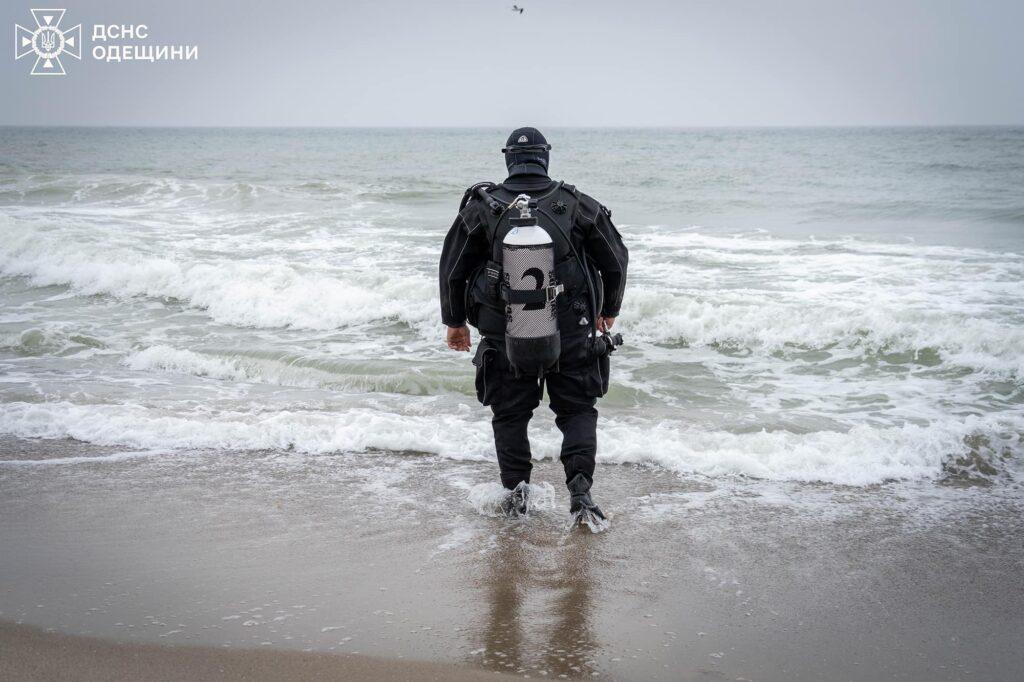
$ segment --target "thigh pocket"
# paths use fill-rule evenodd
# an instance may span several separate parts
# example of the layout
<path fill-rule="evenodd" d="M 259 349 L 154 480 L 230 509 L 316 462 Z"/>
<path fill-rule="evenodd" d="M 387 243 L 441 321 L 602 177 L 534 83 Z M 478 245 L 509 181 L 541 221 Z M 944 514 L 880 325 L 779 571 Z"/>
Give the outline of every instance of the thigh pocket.
<path fill-rule="evenodd" d="M 589 361 L 585 384 L 587 393 L 589 397 L 599 398 L 604 396 L 608 392 L 610 383 L 610 354 L 606 353 L 593 358 Z"/>
<path fill-rule="evenodd" d="M 562 377 L 574 384 L 576 393 L 585 398 L 600 398 L 608 391 L 608 369 L 607 358 L 594 360 L 584 365 L 573 368 L 562 368 L 559 373 Z"/>
<path fill-rule="evenodd" d="M 481 339 L 473 360 L 476 371 L 475 382 L 477 398 L 480 403 L 485 406 L 495 403 L 499 394 L 501 383 L 500 370 L 498 358 L 499 350 L 493 343 L 486 339 Z"/>
<path fill-rule="evenodd" d="M 598 398 L 602 397 L 607 393 L 609 386 L 609 359 L 607 355 L 596 359 L 590 363 L 589 367 L 583 372 L 583 383 L 585 394 L 591 398 Z"/>
<path fill-rule="evenodd" d="M 596 397 L 602 397 L 608 392 L 610 384 L 610 354 L 605 354 L 599 358 L 597 363 L 600 374 L 600 394 Z"/>

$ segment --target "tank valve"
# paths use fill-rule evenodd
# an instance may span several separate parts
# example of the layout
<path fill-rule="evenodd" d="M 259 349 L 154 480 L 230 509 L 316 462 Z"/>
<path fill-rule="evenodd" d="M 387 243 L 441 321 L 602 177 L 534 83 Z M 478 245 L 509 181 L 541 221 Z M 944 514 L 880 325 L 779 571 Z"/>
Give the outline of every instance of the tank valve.
<path fill-rule="evenodd" d="M 531 211 L 531 209 L 536 207 L 537 203 L 531 200 L 530 196 L 526 194 L 519 194 L 508 207 L 511 208 L 517 208 L 520 212 L 519 219 L 529 219 L 533 218 Z"/>

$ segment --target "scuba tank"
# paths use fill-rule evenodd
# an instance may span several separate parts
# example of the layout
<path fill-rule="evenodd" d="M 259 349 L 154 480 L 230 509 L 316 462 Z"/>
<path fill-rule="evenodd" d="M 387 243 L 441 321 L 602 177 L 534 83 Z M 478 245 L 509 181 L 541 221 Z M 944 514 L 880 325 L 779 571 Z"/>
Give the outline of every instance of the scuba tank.
<path fill-rule="evenodd" d="M 560 183 L 535 197 L 515 193 L 509 189 L 492 183 L 479 183 L 467 189 L 460 207 L 461 212 L 471 200 L 478 200 L 484 208 L 480 217 L 489 247 L 490 258 L 468 277 L 466 295 L 468 320 L 486 338 L 499 339 L 511 370 L 517 377 L 525 374 L 542 376 L 559 370 L 563 347 L 574 366 L 591 358 L 607 364 L 607 357 L 622 343 L 620 334 L 601 334 L 597 327 L 602 288 L 599 273 L 572 241 L 571 236 L 580 195 L 573 186 Z M 568 296 L 572 301 L 563 305 L 560 296 Z M 587 349 L 577 348 L 578 344 L 587 344 Z M 601 371 L 607 381 L 607 369 Z"/>
<path fill-rule="evenodd" d="M 511 227 L 502 240 L 502 257 L 503 265 L 501 296 L 505 303 L 506 322 L 505 339 L 509 363 L 516 372 L 542 375 L 557 365 L 561 350 L 556 300 L 565 287 L 555 281 L 554 244 L 548 232 L 538 224 L 531 211 L 536 205 L 528 195 L 520 194 L 508 208 L 519 210 L 519 216 L 508 219 Z"/>

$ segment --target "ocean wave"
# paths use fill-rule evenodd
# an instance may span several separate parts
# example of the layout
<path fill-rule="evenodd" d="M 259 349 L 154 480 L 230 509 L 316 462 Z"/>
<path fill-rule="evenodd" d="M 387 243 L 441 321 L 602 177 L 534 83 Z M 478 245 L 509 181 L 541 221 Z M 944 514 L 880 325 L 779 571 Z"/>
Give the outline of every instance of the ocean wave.
<path fill-rule="evenodd" d="M 10 459 L 0 460 L 0 466 L 20 467 L 43 466 L 55 466 L 73 464 L 97 464 L 122 462 L 135 459 L 155 457 L 168 454 L 168 450 L 130 450 L 101 455 L 62 457 L 55 457 L 39 459 Z"/>
<path fill-rule="evenodd" d="M 406 362 L 400 367 L 380 361 L 343 360 L 278 352 L 233 352 L 203 353 L 159 344 L 129 354 L 124 360 L 125 366 L 136 371 L 162 371 L 236 382 L 247 382 L 299 388 L 330 388 L 350 391 L 394 393 L 409 395 L 434 395 L 440 392 L 469 393 L 472 387 L 470 372 L 452 373 L 450 366 L 439 366 L 433 371 L 420 365 L 411 369 Z"/>
<path fill-rule="evenodd" d="M 645 284 L 630 289 L 621 324 L 634 340 L 671 345 L 720 347 L 772 353 L 794 349 L 853 349 L 866 356 L 882 353 L 926 353 L 976 369 L 1024 377 L 1024 326 L 1019 302 L 1024 295 L 1024 260 L 1019 255 L 972 249 L 841 240 L 828 241 L 712 236 L 696 233 L 640 235 L 641 249 L 635 249 L 636 268 Z"/>
<path fill-rule="evenodd" d="M 644 424 L 622 420 L 604 420 L 599 427 L 599 463 L 654 463 L 676 472 L 712 476 L 732 476 L 864 486 L 896 479 L 940 479 L 956 463 L 979 459 L 997 471 L 1020 466 L 1024 418 L 1012 415 L 953 417 L 926 426 L 911 424 L 883 429 L 861 424 L 846 431 L 791 432 L 765 431 L 738 433 L 667 424 Z M 193 450 L 276 450 L 310 454 L 382 450 L 423 452 L 460 460 L 494 460 L 491 433 L 487 421 L 461 414 L 406 415 L 361 408 L 335 413 L 318 411 L 238 412 L 172 414 L 137 406 L 15 402 L 0 405 L 0 433 L 29 438 L 71 438 L 95 444 L 146 449 Z M 560 435 L 551 427 L 533 439 L 535 457 L 558 458 Z"/>
<path fill-rule="evenodd" d="M 410 275 L 398 275 L 377 270 L 328 274 L 304 271 L 289 264 L 224 260 L 182 263 L 171 258 L 142 254 L 137 251 L 113 249 L 103 244 L 70 243 L 28 226 L 10 226 L 8 239 L 0 248 L 0 274 L 27 277 L 37 286 L 64 284 L 85 295 L 105 294 L 120 297 L 142 296 L 180 302 L 206 311 L 214 320 L 230 325 L 253 327 L 287 327 L 317 330 L 334 329 L 376 320 L 399 320 L 415 326 L 433 317 L 437 307 L 433 281 Z M 410 305 L 410 299 L 419 296 L 419 304 Z"/>
<path fill-rule="evenodd" d="M 34 327 L 20 332 L 10 332 L 0 333 L 0 350 L 9 351 L 26 356 L 37 356 L 61 354 L 82 350 L 104 350 L 107 346 L 103 341 L 89 334 L 51 327 L 41 328 Z"/>
<path fill-rule="evenodd" d="M 757 350 L 763 352 L 782 352 L 812 349 L 857 349 L 862 356 L 896 352 L 938 354 L 945 360 L 1001 375 L 1024 378 L 1024 329 L 994 320 L 967 317 L 941 311 L 879 306 L 873 308 L 842 304 L 803 306 L 783 302 L 719 303 L 687 296 L 640 289 L 631 295 L 631 315 L 624 317 L 621 328 L 638 340 L 662 344 Z"/>
<path fill-rule="evenodd" d="M 638 291 L 631 300 L 634 316 L 624 319 L 623 328 L 655 343 L 685 343 L 689 345 L 726 346 L 774 351 L 792 347 L 807 349 L 836 347 L 860 348 L 870 352 L 940 350 L 969 357 L 972 365 L 982 365 L 987 369 L 1019 373 L 1024 365 L 1024 330 L 987 319 L 969 319 L 940 312 L 917 314 L 907 309 L 866 309 L 842 305 L 806 307 L 775 303 L 725 304 L 689 297 Z"/>
<path fill-rule="evenodd" d="M 927 171 L 963 172 L 967 171 L 974 172 L 986 169 L 981 166 L 949 162 L 926 162 L 920 164 L 920 168 Z"/>
<path fill-rule="evenodd" d="M 777 237 L 761 232 L 718 235 L 703 231 L 696 227 L 689 230 L 673 230 L 665 226 L 647 226 L 628 238 L 630 243 L 638 243 L 652 251 L 685 254 L 697 251 L 733 256 L 739 259 L 744 257 L 782 267 L 794 262 L 791 256 L 827 256 L 831 254 L 857 256 L 889 256 L 899 260 L 889 261 L 902 267 L 916 263 L 925 265 L 934 261 L 949 261 L 953 264 L 976 261 L 1002 266 L 1019 275 L 1024 272 L 1024 265 L 1018 252 L 996 252 L 984 249 L 936 244 L 920 244 L 914 241 L 891 242 L 871 240 L 849 236 L 830 239 L 815 238 L 795 239 Z M 885 261 L 847 261 L 846 266 L 861 265 L 876 267 Z M 824 264 L 834 266 L 836 261 L 824 260 Z M 774 256 L 786 256 L 785 261 L 770 257 Z M 800 261 L 802 267 L 808 264 Z M 653 232 L 654 227 L 661 231 Z"/>
<path fill-rule="evenodd" d="M 400 415 L 367 408 L 358 408 L 339 413 L 309 410 L 262 413 L 231 411 L 182 414 L 166 413 L 136 405 L 80 405 L 69 403 L 29 403 L 14 402 L 0 405 L 0 432 L 27 438 L 68 438 L 101 445 L 115 445 L 145 449 L 200 450 L 278 450 L 312 454 L 380 450 L 427 452 L 455 459 L 486 459 L 490 450 L 490 426 L 484 419 L 470 422 L 456 415 Z"/>
<path fill-rule="evenodd" d="M 1024 318 L 1018 303 L 1024 295 L 1024 261 L 1019 256 L 974 249 L 839 240 L 830 242 L 770 239 L 765 237 L 725 237 L 688 233 L 634 236 L 639 285 L 629 288 L 620 325 L 632 343 L 743 349 L 770 354 L 791 349 L 841 349 L 855 351 L 864 357 L 881 353 L 923 353 L 1003 377 L 1024 378 Z M 409 326 L 425 341 L 438 339 L 437 288 L 434 278 L 415 268 L 382 268 L 375 247 L 378 232 L 367 226 L 344 266 L 322 261 L 307 265 L 271 239 L 268 246 L 282 261 L 267 253 L 249 260 L 218 256 L 159 255 L 85 239 L 70 239 L 32 223 L 6 222 L 10 238 L 0 246 L 0 274 L 26 277 L 37 286 L 66 285 L 82 295 L 144 296 L 203 310 L 216 322 L 242 327 L 330 330 L 393 321 Z M 312 253 L 336 251 L 338 244 L 322 235 L 292 241 Z"/>
<path fill-rule="evenodd" d="M 26 205 L 41 204 L 45 205 L 64 204 L 78 208 L 104 205 L 125 208 L 187 208 L 199 210 L 207 208 L 257 205 L 270 208 L 292 205 L 294 201 L 314 201 L 321 205 L 327 201 L 341 201 L 352 208 L 372 203 L 376 205 L 436 198 L 459 196 L 464 188 L 449 184 L 428 182 L 418 179 L 412 186 L 400 184 L 360 184 L 339 179 L 272 179 L 260 176 L 245 179 L 209 178 L 189 178 L 172 175 L 137 175 L 125 173 L 85 173 L 69 175 L 31 175 L 7 179 L 0 183 L 0 199 Z"/>

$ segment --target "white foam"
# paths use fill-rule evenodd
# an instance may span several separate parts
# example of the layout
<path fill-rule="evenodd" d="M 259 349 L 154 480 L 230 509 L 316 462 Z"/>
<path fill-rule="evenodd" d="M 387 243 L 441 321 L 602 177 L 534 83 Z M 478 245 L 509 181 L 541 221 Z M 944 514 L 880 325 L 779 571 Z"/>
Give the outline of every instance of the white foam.
<path fill-rule="evenodd" d="M 692 346 L 721 346 L 753 349 L 762 354 L 783 350 L 789 347 L 859 349 L 866 352 L 915 352 L 927 349 L 945 351 L 946 357 L 966 366 L 999 374 L 1024 377 L 1024 329 L 1002 322 L 981 318 L 971 318 L 939 309 L 919 310 L 881 304 L 874 306 L 845 304 L 840 301 L 818 305 L 804 305 L 788 301 L 752 301 L 741 303 L 726 303 L 690 296 L 638 290 L 631 299 L 632 315 L 624 318 L 621 329 L 633 339 L 659 343 L 684 342 Z"/>
<path fill-rule="evenodd" d="M 1024 260 L 1017 254 L 947 247 L 850 241 L 781 240 L 764 237 L 716 237 L 693 232 L 666 232 L 638 236 L 641 247 L 632 249 L 634 272 L 642 273 L 643 285 L 632 287 L 620 326 L 634 341 L 745 348 L 764 355 L 791 347 L 856 349 L 862 352 L 938 350 L 946 360 L 1005 376 L 1024 376 L 1024 317 L 1018 301 L 1024 299 Z"/>
<path fill-rule="evenodd" d="M 37 466 L 118 462 L 135 459 L 152 457 L 167 454 L 171 451 L 164 449 L 152 450 L 127 451 L 95 456 L 83 456 L 61 457 L 42 459 L 26 459 L 0 460 L 0 466 L 16 467 L 21 466 Z"/>
<path fill-rule="evenodd" d="M 470 488 L 467 495 L 467 499 L 472 508 L 478 513 L 485 516 L 498 516 L 502 514 L 502 505 L 509 495 L 509 491 L 499 483 L 492 481 L 475 485 Z M 549 482 L 541 482 L 528 484 L 529 507 L 531 511 L 542 511 L 551 510 L 556 507 L 556 497 L 554 488 Z"/>
<path fill-rule="evenodd" d="M 1024 319 L 1018 302 L 1024 298 L 1024 262 L 1019 255 L 968 249 L 839 240 L 783 240 L 766 237 L 719 237 L 693 232 L 665 232 L 630 237 L 637 285 L 630 288 L 620 325 L 632 345 L 660 343 L 747 348 L 763 355 L 791 347 L 855 349 L 862 352 L 939 350 L 945 360 L 1005 377 L 1024 376 Z M 223 237 L 190 235 L 189 247 L 178 253 L 156 250 L 141 240 L 120 241 L 72 228 L 50 229 L 43 223 L 2 218 L 7 238 L 0 245 L 0 273 L 27 277 L 37 285 L 66 284 L 79 293 L 172 300 L 207 312 L 215 321 L 244 327 L 328 330 L 393 320 L 410 325 L 422 339 L 437 340 L 437 298 L 435 278 L 413 268 L 381 268 L 380 237 L 372 230 L 349 229 L 350 253 L 341 263 L 325 257 L 310 263 L 291 254 L 286 260 L 277 257 L 284 249 L 272 235 L 233 234 Z M 205 256 L 205 249 L 236 250 L 253 237 L 259 240 L 258 257 Z M 206 363 L 198 371 L 225 378 L 240 369 Z M 409 246 L 397 256 L 419 264 L 427 256 Z M 327 241 L 325 252 L 339 249 L 337 242 Z M 318 238 L 305 235 L 313 249 Z M 182 359 L 178 366 L 199 367 Z"/>
<path fill-rule="evenodd" d="M 234 182 L 212 186 L 172 180 L 138 184 L 117 180 L 114 194 L 131 189 L 132 198 L 121 204 L 98 189 L 84 189 L 96 204 L 8 208 L 0 219 L 0 275 L 28 280 L 4 280 L 16 303 L 0 334 L 4 363 L 0 432 L 31 437 L 70 438 L 117 447 L 186 450 L 286 450 L 309 453 L 376 449 L 426 451 L 457 459 L 493 459 L 493 446 L 485 412 L 470 404 L 468 364 L 442 354 L 435 267 L 443 226 L 428 234 L 391 206 L 375 204 L 372 220 L 334 223 L 311 213 L 305 199 L 273 213 L 210 207 L 259 195 L 273 200 L 274 188 Z M 1014 391 L 1024 375 L 1024 261 L 1018 253 L 848 240 L 789 240 L 636 227 L 625 233 L 632 253 L 631 283 L 619 325 L 629 345 L 615 357 L 614 394 L 601 405 L 600 462 L 655 462 L 678 472 L 862 485 L 892 478 L 927 478 L 941 475 L 943 461 L 968 453 L 964 439 L 979 434 L 1020 452 L 1021 421 Z M 557 458 L 560 433 L 539 419 L 532 434 L 536 456 Z M 24 285 L 66 285 L 74 294 L 104 296 L 90 302 L 48 289 L 34 302 Z M 900 351 L 925 357 L 920 366 L 899 358 L 893 368 L 881 354 Z M 124 376 L 131 372 L 158 372 L 210 378 L 202 383 L 171 376 Z M 804 360 L 798 354 L 808 349 L 826 349 L 827 360 Z M 735 433 L 731 424 L 769 425 L 770 430 Z M 123 403 L 95 404 L 10 402 L 33 399 Z M 104 343 L 90 338 L 72 342 L 77 329 L 94 330 Z M 331 330 L 326 334 L 279 332 L 280 328 Z M 685 375 L 699 378 L 692 393 L 683 388 Z M 328 389 L 311 391 L 274 390 L 271 386 Z M 1011 387 L 991 386 L 991 377 L 1011 381 Z M 394 396 L 400 392 L 429 396 L 421 400 Z M 326 404 L 345 404 L 335 413 L 320 410 Z M 201 205 L 181 212 L 178 200 Z M 45 462 L 76 465 L 78 457 Z M 336 218 L 351 207 L 341 200 Z M 145 196 L 159 204 L 147 212 Z"/>
<path fill-rule="evenodd" d="M 976 435 L 990 439 L 995 448 L 1005 445 L 1020 453 L 1024 419 L 1021 415 L 992 415 L 985 417 L 952 418 L 925 426 L 909 424 L 883 429 L 861 424 L 846 431 L 730 433 L 664 423 L 655 425 L 606 419 L 599 425 L 599 463 L 655 463 L 675 471 L 713 476 L 736 475 L 773 480 L 818 481 L 860 486 L 895 479 L 938 478 L 944 462 L 970 453 L 965 439 Z M 490 425 L 470 414 L 402 415 L 357 408 L 340 413 L 313 411 L 282 411 L 271 413 L 224 412 L 215 415 L 205 411 L 174 415 L 137 406 L 77 405 L 65 402 L 37 404 L 14 402 L 0 406 L 0 432 L 22 437 L 71 438 L 99 444 L 159 449 L 279 450 L 306 453 L 382 450 L 427 452 L 458 460 L 493 460 Z M 561 435 L 551 427 L 533 435 L 533 450 L 537 458 L 557 458 Z M 490 508 L 500 490 L 493 486 L 471 489 L 470 498 L 477 509 Z"/>
<path fill-rule="evenodd" d="M 0 274 L 29 277 L 36 286 L 66 284 L 82 295 L 105 294 L 121 297 L 143 296 L 160 299 L 174 299 L 206 311 L 214 320 L 232 325 L 255 327 L 289 327 L 319 330 L 343 327 L 373 320 L 397 319 L 416 325 L 432 317 L 437 307 L 434 283 L 427 278 L 368 269 L 357 272 L 309 272 L 292 265 L 277 262 L 222 259 L 203 261 L 192 258 L 182 261 L 102 244 L 53 237 L 50 232 L 7 220 L 3 228 L 8 233 L 0 246 Z M 419 299 L 411 306 L 409 299 Z"/>
<path fill-rule="evenodd" d="M 444 367 L 426 368 L 411 373 L 404 364 L 365 360 L 340 361 L 323 355 L 300 355 L 289 353 L 272 353 L 254 354 L 223 352 L 199 352 L 158 344 L 148 348 L 128 353 L 122 363 L 133 371 L 147 372 L 156 371 L 197 376 L 229 382 L 244 382 L 286 387 L 343 389 L 355 392 L 381 392 L 415 394 L 419 395 L 464 389 L 468 379 L 463 375 L 444 371 Z"/>
<path fill-rule="evenodd" d="M 69 438 L 102 445 L 121 445 L 139 448 L 246 450 L 276 450 L 315 453 L 359 451 L 373 449 L 428 452 L 459 459 L 487 459 L 492 448 L 490 429 L 486 422 L 469 421 L 454 415 L 402 415 L 362 408 L 336 413 L 311 410 L 293 411 L 283 410 L 270 413 L 229 411 L 211 414 L 207 409 L 185 414 L 168 413 L 135 405 L 78 405 L 66 402 L 37 404 L 13 402 L 0 405 L 0 432 L 30 438 Z"/>
<path fill-rule="evenodd" d="M 131 354 L 125 359 L 125 364 L 134 371 L 159 370 L 237 381 L 250 381 L 255 374 L 250 371 L 236 359 L 223 359 L 202 355 L 193 351 L 177 349 L 163 344 L 159 344 Z"/>
<path fill-rule="evenodd" d="M 447 535 L 442 538 L 440 542 L 432 553 L 433 556 L 456 549 L 467 544 L 475 538 L 478 532 L 473 529 L 468 527 L 459 526 L 450 531 Z"/>
<path fill-rule="evenodd" d="M 898 427 L 878 428 L 862 424 L 845 431 L 820 431 L 801 433 L 786 431 L 734 433 L 663 424 L 647 428 L 609 422 L 600 429 L 601 440 L 615 462 L 653 462 L 675 471 L 713 476 L 740 475 L 769 480 L 816 481 L 858 486 L 873 484 L 893 479 L 923 479 L 940 477 L 944 461 L 970 453 L 966 438 L 981 435 L 1000 443 L 1007 439 L 1019 453 L 1021 446 L 1020 434 L 1024 429 L 1024 418 L 1005 416 L 953 418 L 925 426 L 907 424 Z"/>

